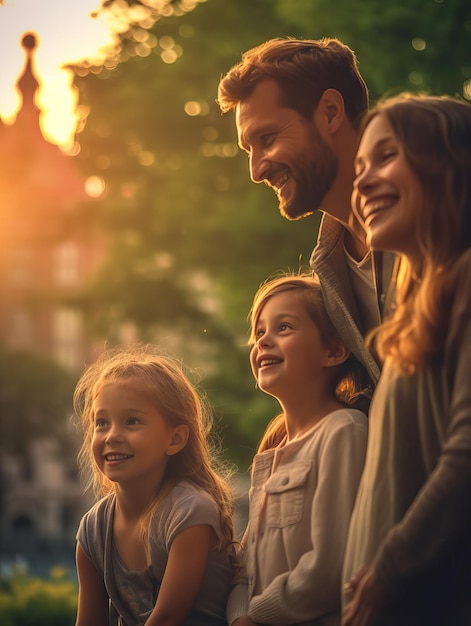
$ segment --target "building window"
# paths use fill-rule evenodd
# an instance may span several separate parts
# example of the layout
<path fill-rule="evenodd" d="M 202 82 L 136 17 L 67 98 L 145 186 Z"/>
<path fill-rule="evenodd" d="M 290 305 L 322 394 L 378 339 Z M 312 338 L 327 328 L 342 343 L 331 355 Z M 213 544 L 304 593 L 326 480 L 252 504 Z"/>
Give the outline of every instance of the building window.
<path fill-rule="evenodd" d="M 16 286 L 24 286 L 30 284 L 32 279 L 31 272 L 31 250 L 26 247 L 14 247 L 9 252 L 8 274 L 10 283 Z"/>
<path fill-rule="evenodd" d="M 53 354 L 55 359 L 66 368 L 73 371 L 80 368 L 83 364 L 83 356 L 82 352 L 83 342 L 83 322 L 81 313 L 72 308 L 62 307 L 54 311 L 52 317 L 52 332 Z"/>
<path fill-rule="evenodd" d="M 6 339 L 9 348 L 15 350 L 29 350 L 32 346 L 33 335 L 32 320 L 29 312 L 23 309 L 16 309 L 11 313 L 10 332 L 7 334 Z"/>
<path fill-rule="evenodd" d="M 53 259 L 53 279 L 56 285 L 66 287 L 78 285 L 80 272 L 79 269 L 79 250 L 78 245 L 74 242 L 68 242 L 64 242 L 57 246 L 54 252 Z"/>

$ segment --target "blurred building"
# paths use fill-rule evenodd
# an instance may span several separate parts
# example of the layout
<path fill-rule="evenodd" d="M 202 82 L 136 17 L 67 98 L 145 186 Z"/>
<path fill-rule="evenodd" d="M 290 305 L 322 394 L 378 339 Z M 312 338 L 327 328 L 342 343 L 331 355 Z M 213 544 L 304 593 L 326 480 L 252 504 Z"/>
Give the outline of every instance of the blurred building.
<path fill-rule="evenodd" d="M 22 107 L 13 125 L 8 126 L 0 120 L 0 281 L 2 292 L 0 303 L 0 341 L 7 351 L 23 351 L 56 361 L 70 371 L 77 372 L 90 357 L 92 349 L 85 336 L 82 314 L 71 305 L 74 297 L 97 268 L 103 255 L 103 243 L 77 217 L 81 206 L 92 201 L 86 193 L 84 180 L 73 157 L 67 155 L 44 139 L 40 126 L 40 111 L 34 101 L 39 85 L 34 72 L 35 36 L 30 34 L 22 38 L 26 59 L 24 70 L 17 83 L 22 99 Z M 36 559 L 44 563 L 47 555 L 56 552 L 69 554 L 75 543 L 75 533 L 79 517 L 87 506 L 71 464 L 65 465 L 59 453 L 57 441 L 47 439 L 31 442 L 28 458 L 8 458 L 3 453 L 0 459 L 0 563 L 8 563 L 17 558 L 32 562 Z"/>
<path fill-rule="evenodd" d="M 34 35 L 28 35 L 23 39 L 27 57 L 24 71 L 17 84 L 24 102 L 13 126 L 0 123 L 0 280 L 3 295 L 0 305 L 0 334 L 6 348 L 27 350 L 56 360 L 68 368 L 77 368 L 83 364 L 87 349 L 80 315 L 72 308 L 64 305 L 68 295 L 74 296 L 100 261 L 102 247 L 96 236 L 91 237 L 85 228 L 77 228 L 77 207 L 82 203 L 91 201 L 85 190 L 85 182 L 72 158 L 45 140 L 40 130 L 40 112 L 35 103 L 35 96 L 38 86 L 33 70 Z"/>

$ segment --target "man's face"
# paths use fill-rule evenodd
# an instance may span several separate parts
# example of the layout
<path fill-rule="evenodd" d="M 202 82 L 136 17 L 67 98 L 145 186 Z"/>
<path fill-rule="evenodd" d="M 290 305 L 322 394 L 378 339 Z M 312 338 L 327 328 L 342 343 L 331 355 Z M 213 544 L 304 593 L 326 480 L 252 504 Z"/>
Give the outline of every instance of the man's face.
<path fill-rule="evenodd" d="M 337 173 L 338 163 L 336 155 L 321 137 L 313 119 L 307 119 L 293 109 L 282 107 L 282 90 L 274 80 L 266 79 L 259 83 L 248 98 L 236 107 L 236 122 L 240 147 L 248 153 L 251 179 L 255 182 L 263 182 L 272 188 L 278 196 L 280 213 L 288 219 L 294 220 L 309 214 L 321 207 L 323 199 L 331 188 Z"/>

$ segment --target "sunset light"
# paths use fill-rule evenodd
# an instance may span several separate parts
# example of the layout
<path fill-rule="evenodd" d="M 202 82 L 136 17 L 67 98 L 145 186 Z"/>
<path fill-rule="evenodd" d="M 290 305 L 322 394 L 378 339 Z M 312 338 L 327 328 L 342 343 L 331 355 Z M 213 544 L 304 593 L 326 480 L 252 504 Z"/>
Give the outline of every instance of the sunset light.
<path fill-rule="evenodd" d="M 99 13 L 101 0 L 4 0 L 0 2 L 0 54 L 2 59 L 0 77 L 0 118 L 7 124 L 13 123 L 21 104 L 15 83 L 24 66 L 25 58 L 21 43 L 23 35 L 28 32 L 37 33 L 38 44 L 34 57 L 36 75 L 41 84 L 38 96 L 38 104 L 42 111 L 41 124 L 44 135 L 50 141 L 68 149 L 72 147 L 74 133 L 81 115 L 76 92 L 72 86 L 73 72 L 66 65 L 86 61 L 92 64 L 99 64 L 117 48 L 117 34 L 128 26 L 125 20 L 120 21 L 111 13 Z"/>

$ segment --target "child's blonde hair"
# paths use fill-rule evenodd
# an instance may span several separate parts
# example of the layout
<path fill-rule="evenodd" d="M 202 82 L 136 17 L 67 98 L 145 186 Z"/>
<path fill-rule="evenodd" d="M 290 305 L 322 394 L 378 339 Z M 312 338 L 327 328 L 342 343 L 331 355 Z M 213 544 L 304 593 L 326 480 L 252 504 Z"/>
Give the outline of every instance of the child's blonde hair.
<path fill-rule="evenodd" d="M 299 273 L 285 273 L 270 278 L 261 285 L 255 296 L 248 316 L 250 327 L 249 345 L 253 346 L 256 342 L 256 328 L 261 311 L 269 299 L 277 294 L 289 292 L 303 304 L 313 323 L 319 331 L 323 343 L 327 346 L 342 341 L 331 321 L 326 310 L 318 277 L 311 272 L 301 272 Z M 366 370 L 351 352 L 347 359 L 342 363 L 332 368 L 332 376 L 333 392 L 338 400 L 345 405 L 354 405 L 362 394 L 362 390 L 367 380 Z M 260 444 L 259 451 L 278 445 L 284 437 L 286 433 L 283 413 L 273 419 L 267 428 Z"/>
<path fill-rule="evenodd" d="M 131 383 L 151 401 L 168 424 L 172 426 L 185 424 L 189 431 L 188 441 L 182 450 L 169 458 L 162 486 L 146 518 L 147 522 L 161 495 L 168 492 L 175 484 L 183 480 L 191 482 L 211 495 L 217 504 L 220 511 L 223 534 L 227 546 L 233 543 L 235 534 L 232 516 L 233 498 L 228 482 L 230 474 L 228 467 L 220 459 L 212 431 L 213 422 L 211 413 L 207 404 L 183 371 L 182 366 L 170 357 L 159 353 L 155 347 L 142 345 L 114 348 L 103 353 L 96 361 L 86 368 L 77 384 L 74 395 L 74 408 L 83 437 L 83 442 L 78 455 L 79 466 L 86 479 L 86 489 L 92 489 L 97 497 L 102 497 L 115 491 L 115 485 L 99 469 L 95 461 L 92 449 L 92 442 L 94 431 L 94 402 L 97 394 L 106 383 L 121 382 Z"/>

